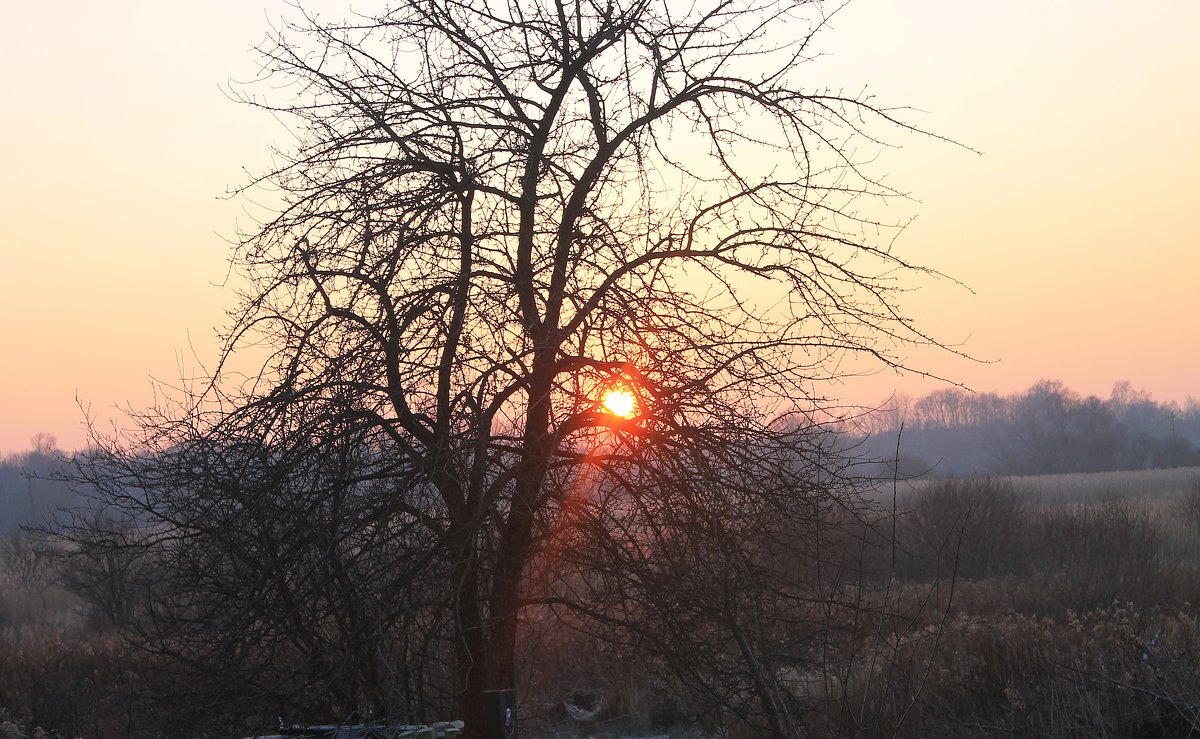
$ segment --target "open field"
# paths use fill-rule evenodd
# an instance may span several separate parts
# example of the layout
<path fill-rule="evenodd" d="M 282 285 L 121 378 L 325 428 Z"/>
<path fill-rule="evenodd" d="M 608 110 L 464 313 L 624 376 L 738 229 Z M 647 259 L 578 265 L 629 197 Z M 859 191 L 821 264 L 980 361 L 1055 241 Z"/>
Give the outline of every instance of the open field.
<path fill-rule="evenodd" d="M 1195 491 L 1200 484 L 1200 466 L 1183 468 L 1024 476 L 1004 476 L 996 478 L 1008 483 L 1014 492 L 1029 500 L 1045 504 L 1076 503 L 1094 503 L 1116 499 L 1177 499 Z M 897 491 L 902 498 L 917 495 L 935 485 L 936 481 L 926 479 L 898 481 Z M 891 490 L 889 482 L 876 496 L 880 502 L 890 502 Z"/>
<path fill-rule="evenodd" d="M 1142 499 L 1164 500 L 1177 499 L 1200 490 L 1200 467 L 1060 475 L 1022 476 L 1004 478 L 1017 494 L 1047 505 Z"/>

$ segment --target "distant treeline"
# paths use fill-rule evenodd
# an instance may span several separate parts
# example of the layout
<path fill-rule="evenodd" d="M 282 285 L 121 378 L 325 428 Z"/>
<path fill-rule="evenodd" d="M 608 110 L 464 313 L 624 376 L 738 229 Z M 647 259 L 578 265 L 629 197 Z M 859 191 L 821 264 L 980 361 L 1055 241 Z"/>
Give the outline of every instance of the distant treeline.
<path fill-rule="evenodd" d="M 32 449 L 22 453 L 7 455 L 0 459 L 0 534 L 11 533 L 26 525 L 38 526 L 46 524 L 58 511 L 79 506 L 83 500 L 78 490 L 59 480 L 64 462 L 60 451 L 55 448 L 55 440 L 51 436 L 39 434 L 33 441 Z"/>
<path fill-rule="evenodd" d="M 864 457 L 897 461 L 904 476 L 1025 475 L 1148 469 L 1200 466 L 1200 401 L 1159 403 L 1127 382 L 1118 382 L 1107 399 L 1075 393 L 1059 381 L 1044 380 L 1018 394 L 976 393 L 955 388 L 938 390 L 916 400 L 902 395 L 865 417 L 861 429 L 866 432 L 857 449 Z M 55 479 L 63 462 L 51 436 L 38 435 L 29 451 L 0 458 L 0 534 L 16 531 L 21 525 L 43 525 L 61 509 L 73 508 L 83 502 L 80 492 Z"/>
<path fill-rule="evenodd" d="M 1026 475 L 1168 468 L 1200 465 L 1200 401 L 1190 398 L 1186 404 L 1159 403 L 1127 382 L 1118 382 L 1107 399 L 1075 393 L 1058 381 L 1043 380 L 1022 393 L 1007 396 L 954 389 L 941 389 L 916 400 L 901 396 L 867 418 L 865 449 L 871 457 L 897 460 L 904 475 L 927 474 L 942 477 L 983 474 Z"/>

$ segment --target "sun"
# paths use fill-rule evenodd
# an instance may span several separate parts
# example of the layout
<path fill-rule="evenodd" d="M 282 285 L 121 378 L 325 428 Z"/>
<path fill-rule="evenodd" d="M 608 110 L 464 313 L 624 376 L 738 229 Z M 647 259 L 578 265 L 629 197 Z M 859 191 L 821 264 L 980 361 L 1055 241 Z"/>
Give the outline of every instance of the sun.
<path fill-rule="evenodd" d="M 616 416 L 627 419 L 632 418 L 637 412 L 637 402 L 634 396 L 630 391 L 622 389 L 611 389 L 604 393 L 602 399 L 602 405 L 606 411 Z"/>

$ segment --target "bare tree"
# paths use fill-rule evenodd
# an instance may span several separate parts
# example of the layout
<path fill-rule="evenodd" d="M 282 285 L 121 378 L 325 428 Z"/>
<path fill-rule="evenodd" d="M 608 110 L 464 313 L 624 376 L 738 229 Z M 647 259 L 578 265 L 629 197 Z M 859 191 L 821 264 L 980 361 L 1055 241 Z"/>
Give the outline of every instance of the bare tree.
<path fill-rule="evenodd" d="M 633 644 L 642 661 L 676 679 L 712 713 L 752 728 L 759 736 L 796 737 L 811 729 L 812 683 L 826 668 L 834 643 L 863 619 L 863 607 L 850 619 L 844 590 L 863 576 L 861 523 L 870 513 L 846 459 L 827 454 L 836 439 L 815 427 L 804 427 L 762 443 L 746 438 L 747 447 L 721 454 L 714 447 L 697 459 L 673 453 L 651 465 L 644 457 L 658 453 L 654 446 L 634 442 L 626 456 L 606 459 L 606 468 L 623 467 L 626 474 L 607 476 L 572 492 L 571 502 L 535 566 L 533 580 L 545 594 L 540 600 L 558 616 L 608 642 Z"/>
<path fill-rule="evenodd" d="M 544 595 L 530 575 L 569 520 L 573 493 L 583 485 L 636 498 L 646 490 L 709 497 L 699 511 L 770 510 L 798 489 L 752 474 L 803 440 L 821 405 L 817 383 L 836 375 L 840 357 L 855 352 L 898 367 L 904 345 L 930 341 L 895 308 L 905 275 L 927 272 L 891 253 L 892 229 L 863 215 L 871 202 L 899 194 L 859 167 L 878 147 L 867 127 L 909 127 L 868 99 L 799 86 L 811 39 L 826 20 L 820 2 L 777 0 L 676 4 L 662 0 L 572 1 L 405 0 L 386 12 L 336 24 L 311 16 L 279 30 L 261 50 L 269 93 L 245 92 L 245 99 L 292 122 L 297 141 L 259 181 L 280 197 L 278 209 L 236 247 L 235 261 L 251 284 L 234 318 L 225 355 L 266 351 L 261 370 L 242 384 L 220 375 L 174 410 L 143 417 L 143 436 L 99 445 L 95 461 L 122 471 L 108 481 L 146 491 L 136 502 L 158 531 L 198 530 L 187 516 L 163 516 L 162 505 L 215 516 L 202 524 L 219 544 L 224 511 L 208 508 L 240 484 L 247 502 L 268 498 L 284 508 L 353 491 L 387 532 L 406 531 L 399 560 L 413 565 L 391 576 L 438 581 L 448 610 L 458 704 L 472 736 L 482 735 L 484 690 L 513 687 L 520 612 Z M 246 553 L 268 580 L 312 552 L 356 551 L 365 519 L 322 538 L 318 530 L 303 535 L 282 561 Z M 620 389 L 634 399 L 629 419 L 604 409 L 603 393 Z M 221 472 L 212 469 L 241 439 L 254 453 Z M 771 730 L 788 734 L 786 709 L 771 712 Z M 765 682 L 752 688 L 762 702 L 774 701 Z M 671 501 L 651 519 L 671 524 Z"/>
<path fill-rule="evenodd" d="M 1082 398 L 1058 381 L 1041 381 L 1032 386 L 1022 395 L 1012 400 L 1010 416 L 1001 433 L 997 447 L 999 456 L 1006 469 L 1018 474 L 1037 474 L 1105 471 L 1122 465 L 1122 452 L 1126 444 L 1126 428 L 1108 404 L 1093 396 Z"/>

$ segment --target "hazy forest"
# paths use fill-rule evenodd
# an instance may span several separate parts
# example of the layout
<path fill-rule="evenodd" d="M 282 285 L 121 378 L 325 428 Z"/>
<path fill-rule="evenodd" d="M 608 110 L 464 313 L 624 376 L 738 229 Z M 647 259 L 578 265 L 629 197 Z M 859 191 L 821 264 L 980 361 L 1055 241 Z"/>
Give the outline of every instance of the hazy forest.
<path fill-rule="evenodd" d="M 0 736 L 229 737 L 296 735 L 306 725 L 356 724 L 356 736 L 400 736 L 403 726 L 461 720 L 462 738 L 527 737 L 1189 736 L 1200 732 L 1196 587 L 1200 582 L 1200 405 L 1160 405 L 1125 382 L 1101 399 L 1046 380 L 1011 398 L 947 389 L 862 410 L 828 396 L 847 372 L 929 373 L 908 359 L 928 352 L 971 359 L 906 316 L 904 293 L 949 277 L 903 252 L 906 195 L 880 167 L 880 151 L 910 140 L 964 147 L 867 93 L 824 88 L 805 73 L 833 9 L 817 0 L 506 0 L 402 0 L 377 13 L 336 20 L 297 8 L 257 46 L 260 79 L 230 86 L 230 95 L 285 128 L 268 166 L 237 190 L 251 216 L 229 250 L 236 287 L 218 358 L 112 428 L 93 425 L 86 449 L 58 454 L 48 436 L 1 465 Z"/>

